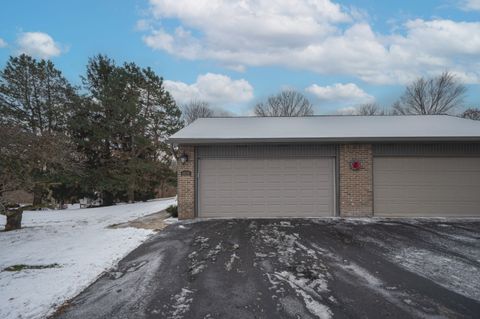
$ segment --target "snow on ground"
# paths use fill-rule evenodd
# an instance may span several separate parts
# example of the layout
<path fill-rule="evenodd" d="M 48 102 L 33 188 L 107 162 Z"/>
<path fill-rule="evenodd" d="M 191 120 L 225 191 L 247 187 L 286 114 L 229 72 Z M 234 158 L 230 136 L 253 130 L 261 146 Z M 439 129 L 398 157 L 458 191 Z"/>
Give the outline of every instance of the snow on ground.
<path fill-rule="evenodd" d="M 167 225 L 176 223 L 178 222 L 178 218 L 168 217 L 170 218 L 166 218 L 164 221 Z"/>
<path fill-rule="evenodd" d="M 190 309 L 190 305 L 194 299 L 189 297 L 194 292 L 190 290 L 185 288 L 182 288 L 181 292 L 177 294 L 171 298 L 172 304 L 172 306 L 174 309 L 170 314 L 169 318 L 174 319 L 179 319 L 183 318 L 183 315 Z"/>
<path fill-rule="evenodd" d="M 140 217 L 160 211 L 175 203 L 175 199 L 166 199 L 138 203 L 86 209 L 71 207 L 67 210 L 51 211 L 23 212 L 23 229 L 9 232 L 0 232 L 0 270 L 15 264 L 39 265 L 60 264 L 61 268 L 53 268 L 12 272 L 0 271 L 0 318 L 42 318 L 53 312 L 55 308 L 76 295 L 94 281 L 101 273 L 115 265 L 118 261 L 148 238 L 154 231 L 134 228 L 123 228 L 113 229 L 107 227 L 113 224 L 123 223 Z M 5 216 L 0 215 L 0 224 L 5 224 Z"/>
<path fill-rule="evenodd" d="M 317 294 L 314 288 L 315 283 L 311 284 L 309 279 L 303 278 L 297 278 L 295 274 L 285 271 L 280 272 L 276 272 L 274 275 L 278 280 L 283 281 L 290 285 L 292 289 L 294 289 L 297 294 L 303 298 L 305 305 L 309 312 L 319 318 L 324 319 L 328 319 L 332 317 L 332 312 L 327 306 L 320 303 L 314 298 Z M 271 280 L 270 278 L 270 282 L 276 284 Z"/>
<path fill-rule="evenodd" d="M 408 247 L 396 252 L 396 254 L 391 256 L 393 260 L 406 269 L 410 271 L 418 274 L 433 281 L 446 288 L 454 291 L 467 297 L 480 301 L 480 288 L 478 268 L 468 259 L 451 256 L 445 256 L 436 252 L 424 249 L 419 249 L 412 247 Z"/>
<path fill-rule="evenodd" d="M 392 227 L 392 232 L 380 242 L 373 229 L 367 234 L 360 235 L 358 239 L 378 246 L 385 251 L 387 257 L 396 264 L 409 271 L 417 274 L 461 295 L 480 301 L 480 280 L 478 280 L 478 262 L 480 258 L 480 251 L 478 247 L 478 234 L 463 230 L 461 225 L 438 223 L 436 229 L 431 225 L 426 228 L 422 225 L 422 220 L 399 220 L 388 223 L 381 223 Z M 402 228 L 411 229 L 411 233 L 397 233 L 393 230 Z M 443 219 L 432 219 L 433 223 Z M 414 245 L 410 245 L 410 240 L 414 240 Z M 468 219 L 462 221 L 468 223 Z"/>
<path fill-rule="evenodd" d="M 294 305 L 286 287 L 289 286 L 302 301 L 310 314 L 320 319 L 329 319 L 333 316 L 331 309 L 323 302 L 324 296 L 330 293 L 327 282 L 329 276 L 323 263 L 318 257 L 316 252 L 300 243 L 301 239 L 298 233 L 288 234 L 285 230 L 293 227 L 289 221 L 281 221 L 277 223 L 267 224 L 260 227 L 253 221 L 248 228 L 253 231 L 252 241 L 256 258 L 265 272 L 275 297 L 286 312 L 306 318 L 311 318 L 307 313 L 301 314 L 302 310 L 299 306 Z M 297 263 L 296 260 L 299 255 L 303 255 L 305 259 Z M 278 264 L 270 263 L 269 258 L 279 260 Z M 276 248 L 273 252 L 271 248 Z"/>

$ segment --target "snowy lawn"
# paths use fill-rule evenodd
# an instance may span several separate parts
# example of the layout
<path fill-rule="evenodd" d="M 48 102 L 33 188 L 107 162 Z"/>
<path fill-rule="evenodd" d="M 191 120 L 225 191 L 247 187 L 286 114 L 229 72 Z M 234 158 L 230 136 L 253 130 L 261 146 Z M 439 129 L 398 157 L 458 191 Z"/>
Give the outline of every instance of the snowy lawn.
<path fill-rule="evenodd" d="M 43 318 L 52 312 L 65 301 L 75 296 L 95 280 L 106 270 L 112 267 L 123 257 L 153 234 L 152 230 L 132 228 L 120 228 L 116 229 L 106 228 L 110 225 L 121 223 L 160 211 L 175 203 L 175 199 L 167 199 L 131 204 L 125 204 L 108 207 L 85 209 L 73 208 L 67 210 L 53 211 L 23 212 L 23 230 L 0 233 L 0 318 Z M 2 271 L 7 267 L 20 264 L 31 265 L 59 265 L 58 267 L 41 269 L 26 269 L 19 271 Z M 5 216 L 0 215 L 0 224 L 5 225 Z"/>

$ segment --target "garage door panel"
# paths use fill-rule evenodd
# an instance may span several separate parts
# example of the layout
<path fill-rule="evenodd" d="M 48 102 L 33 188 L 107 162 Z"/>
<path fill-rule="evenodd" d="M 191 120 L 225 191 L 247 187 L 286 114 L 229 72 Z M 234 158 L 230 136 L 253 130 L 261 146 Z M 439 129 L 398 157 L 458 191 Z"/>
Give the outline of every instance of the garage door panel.
<path fill-rule="evenodd" d="M 280 217 L 287 216 L 291 217 L 330 216 L 334 213 L 334 158 L 319 158 L 283 159 L 200 159 L 198 163 L 199 171 L 198 190 L 198 200 L 199 217 Z"/>
<path fill-rule="evenodd" d="M 387 197 L 387 200 L 393 197 L 402 198 L 411 198 L 420 200 L 425 199 L 430 199 L 436 202 L 448 202 L 455 199 L 472 201 L 472 195 L 470 191 L 458 191 L 452 190 L 452 186 L 450 185 L 441 186 L 435 185 L 434 186 L 425 184 L 426 185 L 406 186 L 384 186 L 378 197 L 380 197 L 382 192 L 385 193 L 391 193 L 390 197 Z M 456 187 L 457 189 L 468 188 L 471 186 L 460 184 Z M 480 190 L 477 186 L 471 191 L 479 192 Z"/>
<path fill-rule="evenodd" d="M 480 216 L 480 162 L 480 158 L 430 157 L 380 157 L 374 159 L 374 210 L 376 215 L 383 216 L 404 216 L 408 217 L 417 216 Z"/>

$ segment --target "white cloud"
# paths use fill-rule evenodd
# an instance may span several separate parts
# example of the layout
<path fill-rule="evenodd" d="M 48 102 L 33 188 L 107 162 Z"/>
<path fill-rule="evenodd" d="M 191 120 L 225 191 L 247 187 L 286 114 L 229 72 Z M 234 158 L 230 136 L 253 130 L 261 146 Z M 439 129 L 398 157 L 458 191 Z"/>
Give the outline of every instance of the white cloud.
<path fill-rule="evenodd" d="M 174 40 L 173 36 L 167 33 L 162 30 L 154 30 L 150 35 L 146 36 L 143 37 L 144 42 L 150 47 L 154 49 L 159 49 L 164 50 L 168 52 L 173 53 L 174 47 L 173 49 L 173 44 Z"/>
<path fill-rule="evenodd" d="M 189 102 L 192 100 L 199 100 L 208 102 L 214 106 L 219 106 L 228 105 L 250 101 L 253 97 L 253 88 L 248 81 L 243 79 L 237 80 L 233 80 L 227 76 L 219 74 L 208 73 L 203 75 L 199 75 L 195 83 L 189 84 L 183 82 L 166 80 L 164 83 L 166 88 L 173 96 L 178 104 L 184 104 Z"/>
<path fill-rule="evenodd" d="M 6 41 L 1 38 L 0 39 L 0 48 L 3 48 L 7 46 L 7 45 Z"/>
<path fill-rule="evenodd" d="M 197 0 L 151 0 L 151 17 L 159 22 L 166 20 L 180 21 L 180 25 L 174 31 L 160 28 L 146 34 L 142 39 L 152 49 L 164 51 L 179 57 L 192 60 L 215 60 L 228 67 L 241 70 L 249 66 L 265 66 L 276 65 L 297 69 L 312 70 L 318 73 L 354 76 L 370 83 L 405 83 L 420 75 L 436 74 L 447 69 L 460 75 L 471 83 L 480 82 L 480 63 L 477 58 L 480 53 L 480 22 L 461 22 L 443 19 L 407 21 L 392 34 L 380 34 L 375 32 L 358 9 L 347 9 L 329 0 L 281 0 L 273 2 L 268 0 L 219 1 Z"/>
<path fill-rule="evenodd" d="M 55 42 L 51 36 L 45 33 L 41 32 L 25 32 L 20 34 L 17 40 L 18 48 L 19 52 L 28 54 L 35 57 L 44 58 L 49 58 L 59 56 L 63 51 L 58 43 Z"/>
<path fill-rule="evenodd" d="M 246 67 L 245 66 L 241 64 L 236 64 L 238 65 L 225 65 L 225 67 L 229 69 L 237 72 L 242 73 L 246 71 Z"/>
<path fill-rule="evenodd" d="M 447 70 L 452 71 L 469 83 L 478 83 L 480 79 L 480 65 L 477 58 L 480 54 L 480 22 L 457 22 L 449 20 L 435 20 L 427 21 L 419 19 L 408 21 L 405 25 L 407 36 L 392 36 L 389 52 L 389 64 L 397 69 L 396 73 L 403 82 L 410 80 L 415 74 L 414 70 L 418 70 L 417 73 L 431 75 Z"/>
<path fill-rule="evenodd" d="M 321 86 L 314 84 L 304 89 L 308 92 L 312 94 L 321 101 L 332 102 L 337 102 L 354 104 L 369 103 L 373 102 L 375 100 L 373 96 L 369 95 L 355 84 L 353 83 L 349 83 L 345 84 L 337 83 L 337 84 L 326 86 Z"/>
<path fill-rule="evenodd" d="M 480 11 L 480 0 L 463 0 L 462 2 L 461 0 L 460 6 L 463 10 L 470 11 Z"/>
<path fill-rule="evenodd" d="M 332 23 L 341 23 L 350 21 L 350 16 L 342 11 L 340 6 L 328 0 L 305 1 L 301 0 L 281 0 L 273 2 L 268 0 L 247 0 L 239 2 L 230 1 L 186 0 L 150 0 L 152 15 L 158 19 L 180 19 L 183 25 L 170 33 L 162 29 L 157 30 L 144 37 L 146 44 L 155 49 L 161 49 L 185 58 L 210 58 L 223 60 L 228 64 L 238 64 L 261 65 L 268 56 L 268 52 L 259 56 L 257 49 L 269 47 L 273 54 L 279 50 L 294 49 L 318 38 L 326 36 L 337 29 Z M 192 35 L 188 28 L 199 31 L 205 36 L 201 39 Z M 245 63 L 248 58 L 253 58 L 251 62 Z"/>
<path fill-rule="evenodd" d="M 149 30 L 151 26 L 151 22 L 149 20 L 145 19 L 141 19 L 137 21 L 134 29 L 137 31 L 144 31 Z"/>

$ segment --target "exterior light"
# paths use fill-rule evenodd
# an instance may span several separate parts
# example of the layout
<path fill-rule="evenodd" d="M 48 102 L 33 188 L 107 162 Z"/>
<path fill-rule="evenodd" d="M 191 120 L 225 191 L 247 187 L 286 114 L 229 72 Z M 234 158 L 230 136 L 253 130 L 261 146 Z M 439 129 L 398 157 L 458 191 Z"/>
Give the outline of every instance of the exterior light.
<path fill-rule="evenodd" d="M 184 163 L 188 162 L 188 155 L 184 153 L 185 154 L 182 154 L 179 158 L 179 159 L 182 164 L 186 164 Z"/>

